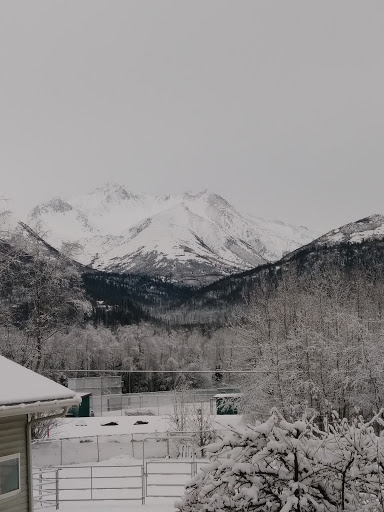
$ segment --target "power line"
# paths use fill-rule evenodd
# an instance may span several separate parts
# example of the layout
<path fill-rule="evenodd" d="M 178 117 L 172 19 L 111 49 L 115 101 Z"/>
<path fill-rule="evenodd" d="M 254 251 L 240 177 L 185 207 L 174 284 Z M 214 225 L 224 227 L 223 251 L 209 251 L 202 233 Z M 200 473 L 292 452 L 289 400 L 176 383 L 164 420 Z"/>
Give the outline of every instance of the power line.
<path fill-rule="evenodd" d="M 224 370 L 220 369 L 210 370 L 121 370 L 99 369 L 90 369 L 86 370 L 80 369 L 55 369 L 51 371 L 57 372 L 76 373 L 103 373 L 107 372 L 112 373 L 179 373 L 198 373 L 196 374 L 205 373 L 225 373 L 248 374 L 258 374 L 271 373 L 271 370 Z M 298 371 L 294 370 L 285 373 L 299 373 Z"/>
<path fill-rule="evenodd" d="M 145 374 L 156 373 L 162 374 L 166 373 L 177 374 L 213 374 L 217 373 L 226 374 L 274 374 L 273 370 L 268 369 L 264 370 L 225 370 L 221 369 L 209 370 L 132 370 L 126 369 L 122 370 L 106 369 L 52 369 L 51 372 L 70 373 L 104 373 L 127 374 Z M 286 375 L 296 375 L 307 374 L 307 372 L 302 370 L 288 370 L 283 373 Z M 344 375 L 350 375 L 356 373 L 352 369 L 344 372 Z M 384 369 L 380 370 L 376 370 L 376 373 L 384 373 Z"/>

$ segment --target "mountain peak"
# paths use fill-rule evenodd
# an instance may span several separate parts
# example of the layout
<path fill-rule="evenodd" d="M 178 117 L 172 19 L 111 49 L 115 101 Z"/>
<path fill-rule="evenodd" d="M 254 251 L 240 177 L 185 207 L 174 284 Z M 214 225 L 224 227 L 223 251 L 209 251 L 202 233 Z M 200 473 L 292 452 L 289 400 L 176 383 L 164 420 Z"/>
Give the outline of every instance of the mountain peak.
<path fill-rule="evenodd" d="M 232 207 L 229 202 L 220 195 L 207 190 L 203 194 L 202 198 L 203 196 L 211 206 L 217 207 L 221 209 L 228 209 L 232 208 Z"/>
<path fill-rule="evenodd" d="M 196 201 L 201 200 L 210 204 L 213 205 L 221 204 L 227 207 L 231 206 L 223 197 L 216 193 L 215 193 L 208 189 L 204 189 L 196 194 L 191 193 L 193 192 L 187 191 L 183 196 L 184 200 L 192 200 Z"/>
<path fill-rule="evenodd" d="M 183 279 L 189 275 L 196 279 L 210 279 L 232 271 L 251 268 L 265 261 L 279 259 L 287 246 L 297 247 L 306 244 L 315 237 L 299 228 L 251 218 L 240 213 L 221 196 L 207 189 L 195 194 L 188 192 L 180 195 L 158 196 L 132 193 L 118 183 L 111 181 L 98 187 L 90 193 L 72 198 L 68 203 L 58 198 L 33 210 L 31 225 L 40 222 L 50 244 L 58 249 L 66 242 L 75 243 L 82 249 L 77 258 L 81 263 L 88 264 L 92 263 L 101 269 L 162 275 L 176 274 Z"/>
<path fill-rule="evenodd" d="M 72 210 L 73 208 L 71 205 L 59 197 L 55 197 L 50 200 L 49 201 L 37 206 L 32 210 L 31 215 L 32 217 L 36 217 L 44 213 L 64 213 Z"/>
<path fill-rule="evenodd" d="M 111 202 L 115 200 L 121 201 L 125 200 L 134 199 L 139 199 L 140 197 L 139 195 L 129 191 L 122 185 L 112 181 L 110 181 L 96 188 L 91 194 L 95 194 L 104 196 L 104 197 L 107 202 Z"/>

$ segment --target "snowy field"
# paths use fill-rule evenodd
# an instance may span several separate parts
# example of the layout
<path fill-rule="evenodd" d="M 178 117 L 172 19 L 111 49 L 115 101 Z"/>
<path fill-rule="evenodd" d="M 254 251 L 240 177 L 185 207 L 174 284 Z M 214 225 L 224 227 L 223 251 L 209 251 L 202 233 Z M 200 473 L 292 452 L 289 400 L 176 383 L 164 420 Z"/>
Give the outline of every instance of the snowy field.
<path fill-rule="evenodd" d="M 146 511 L 170 512 L 175 510 L 174 503 L 183 493 L 184 485 L 208 461 L 183 458 L 179 455 L 180 441 L 163 439 L 171 425 L 169 415 L 163 416 L 129 416 L 78 418 L 64 418 L 57 421 L 56 426 L 51 429 L 48 441 L 35 443 L 33 449 L 33 457 L 35 469 L 35 497 L 40 498 L 46 493 L 56 492 L 56 477 L 58 476 L 60 510 L 73 512 Z M 213 425 L 216 430 L 224 431 L 241 423 L 241 416 L 213 416 Z M 35 510 L 55 510 L 55 506 L 43 509 L 38 499 Z M 145 443 L 145 463 L 143 467 L 143 447 Z M 157 439 L 142 440 L 156 435 Z M 167 448 L 172 457 L 167 459 Z M 58 463 L 60 458 L 65 460 L 64 464 Z M 144 491 L 145 504 L 141 504 Z"/>
<path fill-rule="evenodd" d="M 107 501 L 103 502 L 71 503 L 67 503 L 60 506 L 59 510 L 67 512 L 173 512 L 176 510 L 173 504 L 174 500 L 166 500 L 152 499 L 152 501 L 143 505 L 135 503 L 123 502 L 117 502 Z M 57 509 L 53 507 L 41 509 L 48 512 L 52 512 Z"/>
<path fill-rule="evenodd" d="M 150 503 L 143 505 L 132 504 L 111 502 L 97 503 L 93 502 L 77 504 L 67 504 L 63 506 L 60 506 L 60 510 L 71 512 L 127 512 L 140 512 L 138 511 L 147 512 L 172 512 L 176 510 L 172 503 L 168 500 L 153 500 L 153 503 Z M 54 510 L 54 508 L 44 510 Z"/>
<path fill-rule="evenodd" d="M 71 418 L 60 418 L 50 433 L 50 439 L 56 439 L 71 438 L 87 436 L 108 435 L 136 434 L 166 432 L 170 426 L 170 421 L 169 416 L 165 415 L 161 416 L 111 416 L 105 417 Z M 117 425 L 109 426 L 111 422 L 117 423 Z M 143 423 L 136 425 L 134 424 L 139 422 Z"/>
<path fill-rule="evenodd" d="M 100 417 L 78 418 L 60 418 L 56 421 L 56 425 L 51 431 L 49 435 L 50 439 L 58 439 L 80 437 L 85 436 L 110 435 L 155 433 L 159 432 L 163 433 L 168 431 L 171 427 L 170 415 L 164 415 L 160 416 L 118 416 Z M 241 423 L 242 419 L 240 415 L 212 415 L 213 428 L 217 430 L 226 430 L 229 426 L 235 426 Z M 107 425 L 112 422 L 117 423 L 117 425 Z"/>

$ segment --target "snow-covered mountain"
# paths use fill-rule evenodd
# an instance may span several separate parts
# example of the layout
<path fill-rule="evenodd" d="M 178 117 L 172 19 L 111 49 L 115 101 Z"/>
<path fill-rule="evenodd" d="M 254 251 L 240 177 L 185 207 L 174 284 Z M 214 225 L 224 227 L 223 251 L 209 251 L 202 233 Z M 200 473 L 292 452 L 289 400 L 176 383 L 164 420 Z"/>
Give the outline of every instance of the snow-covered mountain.
<path fill-rule="evenodd" d="M 383 240 L 384 238 L 384 215 L 379 214 L 375 214 L 353 222 L 352 222 L 330 231 L 309 243 L 306 247 L 307 250 L 319 248 L 323 246 L 336 246 L 343 243 L 359 243 L 364 241 Z M 300 251 L 300 247 L 296 250 L 291 252 L 286 258 L 290 258 Z"/>
<path fill-rule="evenodd" d="M 315 243 L 318 245 L 331 245 L 348 242 L 351 243 L 358 243 L 364 240 L 384 239 L 384 215 L 376 214 L 345 225 L 339 228 L 333 230 L 316 239 Z"/>
<path fill-rule="evenodd" d="M 111 182 L 88 194 L 66 200 L 58 198 L 34 207 L 26 222 L 55 248 L 69 252 L 80 262 L 102 270 L 125 272 L 136 272 L 159 275 L 190 282 L 213 279 L 231 272 L 248 269 L 263 263 L 279 259 L 284 252 L 290 251 L 310 242 L 317 236 L 304 227 L 296 227 L 279 222 L 260 219 L 239 212 L 219 195 L 205 191 L 195 195 L 189 193 L 171 196 L 153 196 L 129 192 L 125 187 Z"/>

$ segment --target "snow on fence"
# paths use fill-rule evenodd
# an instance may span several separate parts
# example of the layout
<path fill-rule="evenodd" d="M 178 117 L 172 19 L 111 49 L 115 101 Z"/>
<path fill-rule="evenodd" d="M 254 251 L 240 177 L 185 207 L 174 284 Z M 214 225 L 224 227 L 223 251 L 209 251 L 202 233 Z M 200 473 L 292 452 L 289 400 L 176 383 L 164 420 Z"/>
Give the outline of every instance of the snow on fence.
<path fill-rule="evenodd" d="M 144 504 L 147 497 L 176 498 L 180 497 L 186 482 L 195 476 L 204 464 L 208 465 L 209 461 L 193 461 L 148 461 L 143 464 L 139 463 L 126 466 L 105 466 L 101 465 L 93 466 L 59 467 L 34 469 L 33 477 L 34 504 L 36 509 L 52 507 L 58 510 L 61 503 L 69 502 L 104 501 L 139 501 Z"/>
<path fill-rule="evenodd" d="M 173 458 L 182 457 L 183 444 L 171 433 L 163 432 L 153 432 L 155 433 L 104 435 L 53 440 L 33 441 L 32 446 L 32 460 L 35 467 L 57 466 L 98 462 L 124 455 L 137 459 L 143 459 L 143 442 L 145 438 L 145 457 L 151 459 L 168 457 Z M 212 431 L 214 436 L 225 434 L 225 430 Z"/>
<path fill-rule="evenodd" d="M 37 441 L 32 444 L 32 455 L 33 465 L 38 467 L 67 465 L 94 462 L 98 462 L 119 456 L 126 455 L 136 458 L 142 458 L 142 441 L 149 434 L 120 434 L 118 435 L 104 435 L 54 440 Z M 148 456 L 163 458 L 170 454 L 171 446 L 164 440 L 153 440 L 149 449 L 147 450 Z"/>

